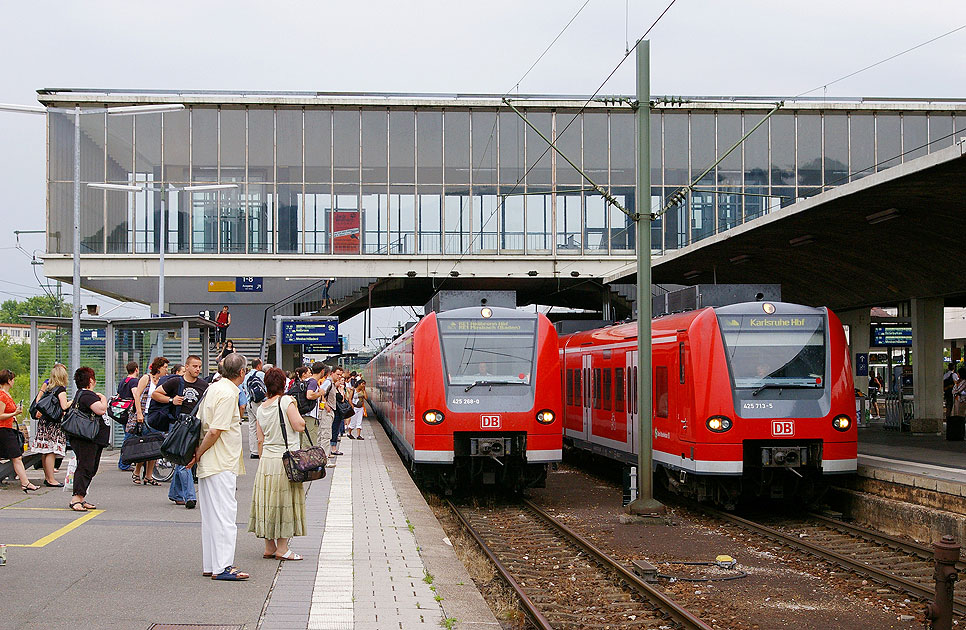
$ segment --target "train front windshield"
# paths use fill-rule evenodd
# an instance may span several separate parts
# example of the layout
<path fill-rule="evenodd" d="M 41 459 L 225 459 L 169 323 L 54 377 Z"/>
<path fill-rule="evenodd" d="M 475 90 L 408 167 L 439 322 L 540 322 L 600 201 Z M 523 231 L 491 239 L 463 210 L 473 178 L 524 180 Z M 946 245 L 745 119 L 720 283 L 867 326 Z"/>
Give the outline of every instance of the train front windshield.
<path fill-rule="evenodd" d="M 490 384 L 530 384 L 533 372 L 536 319 L 462 319 L 439 319 L 439 325 L 444 363 L 450 385 L 470 385 L 483 382 Z"/>
<path fill-rule="evenodd" d="M 823 388 L 825 383 L 826 351 L 825 316 L 820 314 L 770 315 L 735 315 L 719 314 L 718 320 L 731 370 L 733 385 L 736 389 L 791 388 Z"/>

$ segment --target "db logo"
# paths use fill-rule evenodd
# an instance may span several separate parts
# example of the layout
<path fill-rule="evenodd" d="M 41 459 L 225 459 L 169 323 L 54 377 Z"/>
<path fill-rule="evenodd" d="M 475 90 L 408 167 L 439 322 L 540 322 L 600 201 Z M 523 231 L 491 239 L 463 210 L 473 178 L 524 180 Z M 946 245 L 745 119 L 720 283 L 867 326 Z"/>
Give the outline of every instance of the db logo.
<path fill-rule="evenodd" d="M 499 429 L 501 425 L 501 417 L 498 415 L 481 415 L 481 429 Z"/>
<path fill-rule="evenodd" d="M 772 435 L 776 437 L 787 437 L 794 436 L 794 421 L 772 421 Z"/>

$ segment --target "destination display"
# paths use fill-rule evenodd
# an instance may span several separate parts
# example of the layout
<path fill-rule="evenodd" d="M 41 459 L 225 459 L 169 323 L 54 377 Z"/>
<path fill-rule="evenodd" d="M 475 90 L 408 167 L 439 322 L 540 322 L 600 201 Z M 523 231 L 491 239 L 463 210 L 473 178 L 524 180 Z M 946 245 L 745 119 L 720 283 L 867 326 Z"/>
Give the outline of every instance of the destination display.
<path fill-rule="evenodd" d="M 302 349 L 302 355 L 317 355 L 342 354 L 342 344 L 341 339 L 335 344 L 303 344 Z"/>
<path fill-rule="evenodd" d="M 488 319 L 454 319 L 454 320 L 440 320 L 440 329 L 442 333 L 511 333 L 532 332 L 534 324 L 533 320 L 520 320 L 514 319 L 510 320 Z"/>
<path fill-rule="evenodd" d="M 812 331 L 820 327 L 823 321 L 822 315 L 797 315 L 775 316 L 726 316 L 719 316 L 719 323 L 722 329 L 729 330 L 756 331 L 785 330 L 799 331 L 804 330 Z"/>
<path fill-rule="evenodd" d="M 334 346 L 339 342 L 337 321 L 282 321 L 282 344 L 322 344 Z"/>
<path fill-rule="evenodd" d="M 871 324 L 870 346 L 875 347 L 911 347 L 912 343 L 912 328 L 911 324 L 899 323 L 875 323 Z"/>

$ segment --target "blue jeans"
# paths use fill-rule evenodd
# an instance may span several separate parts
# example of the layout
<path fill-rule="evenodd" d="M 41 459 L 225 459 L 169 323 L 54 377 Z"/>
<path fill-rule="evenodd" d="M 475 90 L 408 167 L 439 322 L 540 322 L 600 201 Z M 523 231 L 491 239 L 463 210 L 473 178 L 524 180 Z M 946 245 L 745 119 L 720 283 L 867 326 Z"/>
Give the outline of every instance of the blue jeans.
<path fill-rule="evenodd" d="M 174 471 L 169 490 L 168 498 L 175 501 L 180 501 L 197 500 L 191 470 L 180 465 L 176 465 Z"/>
<path fill-rule="evenodd" d="M 341 418 L 335 418 L 334 416 L 331 426 L 331 431 L 330 446 L 331 450 L 336 450 L 338 445 L 340 435 L 344 428 L 344 420 Z"/>

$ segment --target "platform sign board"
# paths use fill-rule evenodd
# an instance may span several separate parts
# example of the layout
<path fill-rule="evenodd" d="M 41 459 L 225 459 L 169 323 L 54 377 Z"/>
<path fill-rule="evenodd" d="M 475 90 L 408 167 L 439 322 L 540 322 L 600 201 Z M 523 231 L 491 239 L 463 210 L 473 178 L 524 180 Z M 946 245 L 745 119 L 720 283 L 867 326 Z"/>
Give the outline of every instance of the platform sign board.
<path fill-rule="evenodd" d="M 337 321 L 308 321 L 291 320 L 282 322 L 281 327 L 282 344 L 325 344 L 333 347 L 339 341 Z"/>
<path fill-rule="evenodd" d="M 303 344 L 302 349 L 303 356 L 308 355 L 321 355 L 342 354 L 342 345 L 341 340 L 334 344 Z"/>
<path fill-rule="evenodd" d="M 856 353 L 855 368 L 855 375 L 858 376 L 865 377 L 869 376 L 869 353 Z"/>
<path fill-rule="evenodd" d="M 106 341 L 106 331 L 103 329 L 88 329 L 86 330 L 82 329 L 80 337 L 81 345 L 84 346 L 92 346 L 105 345 Z"/>
<path fill-rule="evenodd" d="M 873 323 L 871 326 L 870 347 L 911 347 L 912 343 L 912 325 L 904 323 Z"/>
<path fill-rule="evenodd" d="M 236 277 L 235 282 L 235 292 L 262 292 L 264 283 L 263 281 L 263 277 Z"/>

